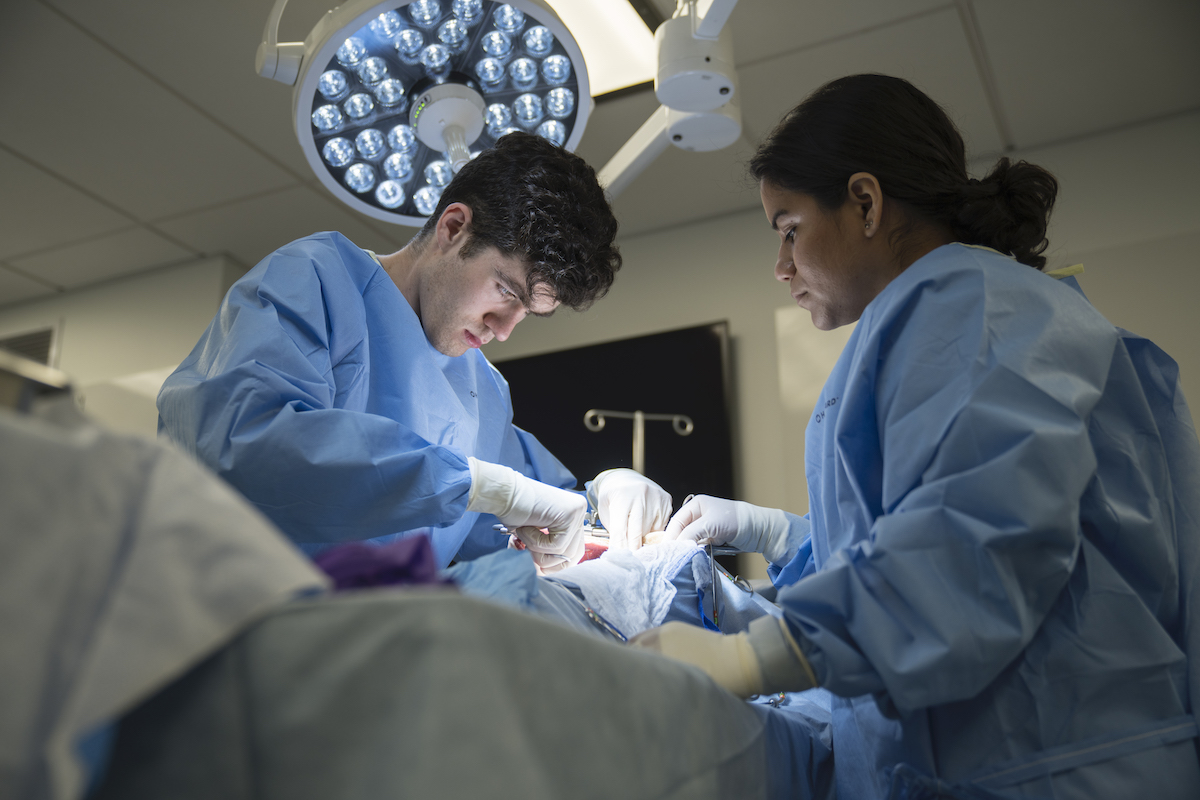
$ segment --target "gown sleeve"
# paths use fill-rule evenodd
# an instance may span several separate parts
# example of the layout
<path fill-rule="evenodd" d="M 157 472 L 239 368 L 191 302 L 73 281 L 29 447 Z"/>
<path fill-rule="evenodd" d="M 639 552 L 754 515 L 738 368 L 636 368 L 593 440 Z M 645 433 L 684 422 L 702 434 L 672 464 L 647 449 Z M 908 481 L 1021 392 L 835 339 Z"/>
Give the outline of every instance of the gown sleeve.
<path fill-rule="evenodd" d="M 885 692 L 901 712 L 975 696 L 1028 644 L 1072 573 L 1080 545 L 1079 502 L 1097 466 L 1088 431 L 1088 415 L 1101 396 L 1117 341 L 1116 332 L 1083 301 L 1055 291 L 1008 294 L 988 291 L 977 273 L 919 286 L 859 323 L 866 326 L 847 378 L 821 480 L 836 483 L 836 507 L 825 509 L 830 537 L 855 507 L 862 510 L 868 534 L 832 552 L 821 568 L 779 593 L 786 617 L 824 687 L 843 697 Z"/>
<path fill-rule="evenodd" d="M 369 375 L 356 351 L 365 347 L 366 325 L 361 305 L 361 288 L 338 284 L 352 279 L 319 273 L 304 256 L 275 254 L 267 264 L 260 280 L 238 283 L 191 355 L 165 384 L 159 396 L 160 429 L 235 486 L 296 541 L 328 543 L 371 538 L 427 526 L 444 526 L 464 516 L 470 483 L 469 469 L 463 452 L 425 440 L 402 423 L 385 416 L 341 407 L 347 395 L 364 392 Z"/>

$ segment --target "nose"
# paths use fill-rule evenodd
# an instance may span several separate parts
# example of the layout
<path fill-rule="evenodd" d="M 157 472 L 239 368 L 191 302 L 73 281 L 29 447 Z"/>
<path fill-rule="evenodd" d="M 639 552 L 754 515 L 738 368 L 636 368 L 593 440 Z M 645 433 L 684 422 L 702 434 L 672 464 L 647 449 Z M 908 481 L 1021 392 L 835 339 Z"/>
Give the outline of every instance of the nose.
<path fill-rule="evenodd" d="M 512 308 L 488 314 L 484 321 L 488 329 L 492 331 L 496 339 L 501 342 L 506 341 L 517 324 L 526 316 L 527 312 L 524 308 Z"/>
<path fill-rule="evenodd" d="M 774 271 L 775 278 L 782 282 L 789 282 L 795 273 L 795 267 L 788 247 L 784 243 L 780 249 Z"/>

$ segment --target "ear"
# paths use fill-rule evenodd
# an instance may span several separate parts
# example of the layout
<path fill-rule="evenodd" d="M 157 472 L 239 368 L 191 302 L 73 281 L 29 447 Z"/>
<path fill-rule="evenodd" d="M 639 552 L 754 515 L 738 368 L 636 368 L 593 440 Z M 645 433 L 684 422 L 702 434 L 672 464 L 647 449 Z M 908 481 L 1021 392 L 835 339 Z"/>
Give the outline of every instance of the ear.
<path fill-rule="evenodd" d="M 435 231 L 435 237 L 438 248 L 445 251 L 452 250 L 466 240 L 472 216 L 470 207 L 462 203 L 452 203 L 445 208 L 438 220 Z"/>
<path fill-rule="evenodd" d="M 883 211 L 883 193 L 878 180 L 871 173 L 859 172 L 852 175 L 848 181 L 848 197 L 847 202 L 853 206 L 856 219 L 862 224 L 864 235 L 871 239 L 881 227 Z"/>

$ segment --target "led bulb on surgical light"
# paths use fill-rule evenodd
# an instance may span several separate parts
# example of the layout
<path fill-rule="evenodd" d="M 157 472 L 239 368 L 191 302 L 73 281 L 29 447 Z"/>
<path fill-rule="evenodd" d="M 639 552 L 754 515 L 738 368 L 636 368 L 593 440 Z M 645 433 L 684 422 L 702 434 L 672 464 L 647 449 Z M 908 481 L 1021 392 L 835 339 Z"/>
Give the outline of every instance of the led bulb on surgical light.
<path fill-rule="evenodd" d="M 361 194 L 369 191 L 374 187 L 376 178 L 373 168 L 366 164 L 360 162 L 352 165 L 346 170 L 345 181 L 347 186 L 352 190 Z"/>
<path fill-rule="evenodd" d="M 395 151 L 402 153 L 408 153 L 414 150 L 418 144 L 413 129 L 408 125 L 401 124 L 394 127 L 389 131 L 387 138 L 389 146 Z"/>
<path fill-rule="evenodd" d="M 383 208 L 393 209 L 397 208 L 405 203 L 406 197 L 403 187 L 397 182 L 393 180 L 385 180 L 380 185 L 376 191 L 376 199 Z"/>
<path fill-rule="evenodd" d="M 536 134 L 552 142 L 559 147 L 566 141 L 567 132 L 565 125 L 558 120 L 549 120 L 540 124 L 536 130 Z"/>
<path fill-rule="evenodd" d="M 509 4 L 500 5 L 493 13 L 493 19 L 495 24 L 498 29 L 510 34 L 514 34 L 520 31 L 524 27 L 525 17 L 523 12 Z"/>
<path fill-rule="evenodd" d="M 419 213 L 425 216 L 429 216 L 433 214 L 436 209 L 442 193 L 440 188 L 431 186 L 425 186 L 418 190 L 413 197 L 414 203 Z"/>
<path fill-rule="evenodd" d="M 488 55 L 502 60 L 507 58 L 512 52 L 512 42 L 511 37 L 500 31 L 490 31 L 483 36 L 481 42 L 481 46 L 484 52 Z"/>
<path fill-rule="evenodd" d="M 424 173 L 426 180 L 431 186 L 442 187 L 447 186 L 453 177 L 453 172 L 448 162 L 443 160 L 432 162 L 426 166 Z"/>
<path fill-rule="evenodd" d="M 399 14 L 395 11 L 388 11 L 381 14 L 369 24 L 371 31 L 381 38 L 386 39 L 394 38 L 405 26 Z"/>
<path fill-rule="evenodd" d="M 534 127 L 543 118 L 543 106 L 541 98 L 537 94 L 528 93 L 519 96 L 513 103 L 513 112 L 518 124 L 527 129 Z"/>
<path fill-rule="evenodd" d="M 336 137 L 327 141 L 322 150 L 323 158 L 333 167 L 344 167 L 352 161 L 355 155 L 355 147 L 349 140 L 341 137 Z"/>
<path fill-rule="evenodd" d="M 349 37 L 338 49 L 336 55 L 337 61 L 347 67 L 353 67 L 359 63 L 366 55 L 368 51 L 364 42 L 360 39 L 356 37 Z"/>
<path fill-rule="evenodd" d="M 374 89 L 375 96 L 382 105 L 390 108 L 395 107 L 404 102 L 405 98 L 405 90 L 403 84 L 398 80 L 390 78 L 380 82 Z"/>
<path fill-rule="evenodd" d="M 485 122 L 489 134 L 494 138 L 498 139 L 503 133 L 512 123 L 512 111 L 506 104 L 500 103 L 489 105 L 485 113 Z"/>
<path fill-rule="evenodd" d="M 427 46 L 421 53 L 420 62 L 430 77 L 435 77 L 448 71 L 451 53 L 445 45 L 440 43 Z"/>
<path fill-rule="evenodd" d="M 544 57 L 551 53 L 555 40 L 549 29 L 544 26 L 532 26 L 522 35 L 526 51 L 529 55 L 540 58 Z"/>
<path fill-rule="evenodd" d="M 411 179 L 413 172 L 412 158 L 409 154 L 393 152 L 383 160 L 382 165 L 384 173 L 388 178 L 402 183 Z"/>
<path fill-rule="evenodd" d="M 515 87 L 522 89 L 532 88 L 537 83 L 538 69 L 537 62 L 532 59 L 523 57 L 515 60 L 509 65 L 509 74 L 513 81 Z"/>
<path fill-rule="evenodd" d="M 374 102 L 370 94 L 358 93 L 353 95 L 345 102 L 344 107 L 347 115 L 355 120 L 359 120 L 369 115 L 374 109 Z"/>
<path fill-rule="evenodd" d="M 322 74 L 318 80 L 318 90 L 325 99 L 334 102 L 342 99 L 348 95 L 350 88 L 349 80 L 344 72 L 337 70 L 328 70 Z"/>
<path fill-rule="evenodd" d="M 315 110 L 312 115 L 312 120 L 314 127 L 323 132 L 329 132 L 339 127 L 343 122 L 344 118 L 340 109 L 335 105 L 324 105 Z"/>
<path fill-rule="evenodd" d="M 357 73 L 362 83 L 369 87 L 378 83 L 388 76 L 388 70 L 386 62 L 382 58 L 376 57 L 368 57 L 361 62 L 357 68 Z"/>
<path fill-rule="evenodd" d="M 441 6 L 438 0 L 415 0 L 409 7 L 409 15 L 411 20 L 420 27 L 429 28 L 436 24 L 441 16 Z"/>
<path fill-rule="evenodd" d="M 566 57 L 561 55 L 551 55 L 542 62 L 541 69 L 542 76 L 548 84 L 556 86 L 564 83 L 570 78 L 571 72 L 570 60 Z"/>
<path fill-rule="evenodd" d="M 370 160 L 381 156 L 387 149 L 385 138 L 381 132 L 375 129 L 367 129 L 362 131 L 356 136 L 355 145 L 358 152 L 363 158 Z"/>
<path fill-rule="evenodd" d="M 481 19 L 483 15 L 483 5 L 482 0 L 453 0 L 452 8 L 453 14 L 469 26 L 473 25 Z"/>
<path fill-rule="evenodd" d="M 491 57 L 480 60 L 475 67 L 475 72 L 485 91 L 490 92 L 497 91 L 503 87 L 506 71 L 502 62 L 496 58 Z"/>
<path fill-rule="evenodd" d="M 438 29 L 438 37 L 440 41 L 446 45 L 453 51 L 459 50 L 466 40 L 468 33 L 468 29 L 466 25 L 456 18 L 451 18 L 442 24 Z"/>
<path fill-rule="evenodd" d="M 559 87 L 549 91 L 546 96 L 544 104 L 545 110 L 550 116 L 560 120 L 570 116 L 574 109 L 575 101 L 574 94 L 568 89 Z"/>
<path fill-rule="evenodd" d="M 400 31 L 395 40 L 395 48 L 401 59 L 407 63 L 415 62 L 424 46 L 425 40 L 421 32 L 411 28 Z"/>

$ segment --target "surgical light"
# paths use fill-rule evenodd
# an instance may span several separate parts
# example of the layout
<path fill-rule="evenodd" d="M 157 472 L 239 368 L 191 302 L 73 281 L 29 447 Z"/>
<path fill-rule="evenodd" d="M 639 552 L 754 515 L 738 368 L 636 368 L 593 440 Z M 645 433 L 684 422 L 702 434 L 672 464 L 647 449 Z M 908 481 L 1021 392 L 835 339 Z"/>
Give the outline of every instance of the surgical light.
<path fill-rule="evenodd" d="M 506 133 L 524 129 L 572 150 L 578 144 L 592 106 L 587 70 L 575 39 L 544 0 L 383 0 L 351 0 L 327 13 L 303 43 L 278 43 L 278 26 L 287 0 L 275 0 L 256 62 L 259 73 L 294 87 L 294 123 L 304 156 L 323 184 L 344 203 L 375 218 L 413 226 L 422 226 L 456 171 Z"/>

